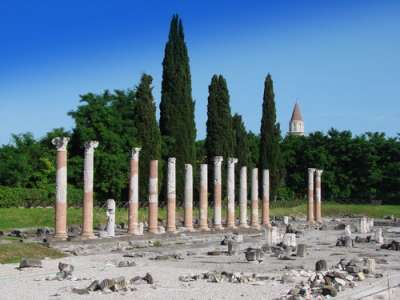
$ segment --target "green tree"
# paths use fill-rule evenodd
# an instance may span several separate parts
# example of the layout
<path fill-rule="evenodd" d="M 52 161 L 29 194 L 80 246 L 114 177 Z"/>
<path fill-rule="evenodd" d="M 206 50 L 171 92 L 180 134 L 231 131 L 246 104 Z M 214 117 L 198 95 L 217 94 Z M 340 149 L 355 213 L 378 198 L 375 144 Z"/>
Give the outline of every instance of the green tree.
<path fill-rule="evenodd" d="M 265 80 L 264 87 L 264 93 L 262 109 L 262 116 L 260 134 L 260 150 L 259 154 L 260 156 L 259 160 L 260 176 L 262 176 L 262 169 L 269 169 L 270 173 L 271 188 L 270 189 L 272 199 L 276 199 L 278 189 L 280 185 L 280 175 L 282 163 L 280 149 L 280 142 L 281 138 L 280 133 L 280 127 L 276 120 L 275 95 L 274 96 L 272 76 L 268 74 Z"/>
<path fill-rule="evenodd" d="M 152 92 L 152 76 L 145 74 L 143 74 L 139 85 L 136 90 L 135 119 L 135 125 L 137 133 L 136 138 L 138 144 L 143 149 L 140 153 L 139 180 L 140 189 L 139 187 L 140 199 L 146 199 L 146 195 L 148 194 L 148 184 L 150 160 L 159 160 L 161 156 L 161 137 L 156 118 L 156 108 Z"/>
<path fill-rule="evenodd" d="M 196 131 L 194 115 L 195 104 L 192 98 L 191 92 L 191 79 L 188 52 L 185 42 L 182 21 L 177 15 L 174 15 L 171 22 L 168 40 L 165 47 L 163 66 L 162 84 L 160 108 L 160 130 L 162 135 L 167 138 L 163 140 L 167 143 L 168 154 L 163 158 L 172 157 L 176 157 L 177 161 L 176 177 L 177 185 L 177 196 L 179 202 L 183 197 L 184 175 L 184 164 L 189 163 L 194 164 L 196 160 L 196 148 L 195 143 L 196 135 Z"/>

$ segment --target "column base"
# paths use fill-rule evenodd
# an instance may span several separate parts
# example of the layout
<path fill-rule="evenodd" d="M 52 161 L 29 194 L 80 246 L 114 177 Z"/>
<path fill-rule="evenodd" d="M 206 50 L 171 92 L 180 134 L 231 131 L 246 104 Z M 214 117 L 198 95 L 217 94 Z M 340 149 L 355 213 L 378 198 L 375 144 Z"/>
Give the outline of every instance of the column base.
<path fill-rule="evenodd" d="M 184 227 L 184 230 L 187 232 L 194 232 L 195 231 L 193 227 Z"/>
<path fill-rule="evenodd" d="M 59 240 L 67 240 L 68 236 L 66 233 L 57 233 L 54 235 L 54 239 Z"/>
<path fill-rule="evenodd" d="M 261 227 L 260 224 L 252 224 L 251 227 L 253 229 L 257 229 L 258 231 Z"/>
<path fill-rule="evenodd" d="M 265 223 L 261 225 L 265 226 L 264 227 L 268 228 L 272 228 L 272 227 L 271 223 Z"/>
<path fill-rule="evenodd" d="M 231 229 L 235 229 L 238 227 L 235 225 L 230 224 L 226 226 L 228 227 L 226 228 Z"/>
<path fill-rule="evenodd" d="M 81 236 L 82 239 L 94 239 L 98 238 L 93 234 L 95 233 L 90 232 L 92 233 L 82 233 Z"/>
<path fill-rule="evenodd" d="M 152 228 L 148 230 L 149 233 L 158 234 L 159 234 L 159 232 L 158 228 Z"/>
<path fill-rule="evenodd" d="M 166 231 L 168 233 L 172 233 L 173 234 L 177 233 L 176 227 L 169 227 L 171 228 L 167 228 Z"/>
<path fill-rule="evenodd" d="M 248 224 L 240 224 L 239 227 L 241 228 L 245 228 L 246 229 L 250 227 Z"/>
<path fill-rule="evenodd" d="M 224 229 L 222 225 L 220 224 L 215 224 L 213 228 L 216 230 L 223 230 Z"/>
<path fill-rule="evenodd" d="M 210 231 L 210 228 L 207 226 L 202 226 L 198 229 L 201 231 Z"/>

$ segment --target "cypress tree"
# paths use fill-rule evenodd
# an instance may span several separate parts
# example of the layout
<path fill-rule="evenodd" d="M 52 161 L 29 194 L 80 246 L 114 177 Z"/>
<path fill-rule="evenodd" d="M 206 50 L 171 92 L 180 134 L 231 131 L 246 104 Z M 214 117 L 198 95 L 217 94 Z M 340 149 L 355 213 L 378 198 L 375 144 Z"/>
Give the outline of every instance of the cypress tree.
<path fill-rule="evenodd" d="M 205 145 L 207 157 L 210 164 L 212 164 L 214 156 L 223 156 L 225 162 L 228 157 L 233 156 L 233 147 L 234 143 L 233 139 L 232 122 L 231 111 L 229 101 L 229 94 L 226 81 L 222 75 L 214 75 L 209 86 L 209 92 L 207 110 L 207 129 Z"/>
<path fill-rule="evenodd" d="M 271 198 L 276 199 L 278 189 L 280 182 L 280 170 L 281 164 L 280 141 L 281 138 L 280 133 L 280 128 L 279 123 L 276 122 L 276 116 L 275 97 L 273 89 L 273 83 L 271 75 L 269 73 L 265 79 L 264 88 L 264 93 L 262 111 L 262 115 L 260 135 L 259 165 L 260 170 L 266 169 L 270 170 L 270 183 Z M 262 176 L 262 170 L 258 173 Z"/>
<path fill-rule="evenodd" d="M 140 153 L 139 174 L 139 187 L 140 199 L 145 199 L 148 192 L 148 184 L 150 160 L 156 159 L 160 159 L 161 153 L 161 137 L 156 118 L 156 108 L 152 92 L 152 77 L 144 73 L 136 90 L 135 119 L 135 124 L 137 131 L 136 135 L 138 144 L 141 146 L 142 150 Z"/>
<path fill-rule="evenodd" d="M 176 14 L 172 19 L 170 26 L 170 30 L 168 40 L 166 44 L 163 63 L 162 86 L 160 108 L 160 130 L 166 144 L 166 149 L 165 158 L 170 157 L 176 157 L 177 165 L 176 172 L 177 197 L 180 202 L 183 197 L 184 175 L 184 163 L 190 163 L 194 164 L 196 160 L 196 149 L 195 144 L 196 132 L 194 116 L 194 110 L 195 104 L 192 98 L 191 91 L 191 79 L 188 52 L 185 42 L 182 22 Z"/>

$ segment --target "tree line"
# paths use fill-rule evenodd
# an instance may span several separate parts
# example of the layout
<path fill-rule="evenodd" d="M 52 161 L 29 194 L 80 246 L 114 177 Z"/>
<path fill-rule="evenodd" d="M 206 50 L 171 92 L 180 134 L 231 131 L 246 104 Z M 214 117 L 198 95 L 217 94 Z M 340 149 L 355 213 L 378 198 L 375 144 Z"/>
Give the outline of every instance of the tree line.
<path fill-rule="evenodd" d="M 152 159 L 160 159 L 160 203 L 165 205 L 166 177 L 166 162 L 168 157 L 176 157 L 177 164 L 176 175 L 178 203 L 182 203 L 184 180 L 184 163 L 192 163 L 196 182 L 198 182 L 198 168 L 201 163 L 208 163 L 210 185 L 212 181 L 213 156 L 223 156 L 225 160 L 224 169 L 228 157 L 238 157 L 237 174 L 241 166 L 256 167 L 270 170 L 271 184 L 271 198 L 275 200 L 302 198 L 306 195 L 306 177 L 308 167 L 324 168 L 323 181 L 323 192 L 326 199 L 349 201 L 366 201 L 377 199 L 393 202 L 400 198 L 400 137 L 389 138 L 381 133 L 368 133 L 355 137 L 348 131 L 330 130 L 327 134 L 316 132 L 306 136 L 282 136 L 276 115 L 275 98 L 272 76 L 268 74 L 265 79 L 260 134 L 256 134 L 246 129 L 243 119 L 239 114 L 232 114 L 227 80 L 220 73 L 213 76 L 208 88 L 207 121 L 206 139 L 196 141 L 195 103 L 192 97 L 190 68 L 188 50 L 186 46 L 182 21 L 178 16 L 173 16 L 164 53 L 159 123 L 156 117 L 156 105 L 152 91 L 152 76 L 144 73 L 137 86 L 126 90 L 105 91 L 100 94 L 88 93 L 80 96 L 80 105 L 68 114 L 75 120 L 75 127 L 69 132 L 62 128 L 54 129 L 44 137 L 36 140 L 30 133 L 13 135 L 11 144 L 0 147 L 0 185 L 17 188 L 54 190 L 55 170 L 55 150 L 50 141 L 54 136 L 67 136 L 71 138 L 68 150 L 68 179 L 72 189 L 83 189 L 83 147 L 86 140 L 98 140 L 100 145 L 95 152 L 95 177 L 94 186 L 97 203 L 101 204 L 108 198 L 114 198 L 122 205 L 127 202 L 130 149 L 134 147 L 141 147 L 140 158 L 140 202 L 145 205 L 147 199 L 149 163 Z M 0 207 L 2 201 L 0 188 Z"/>

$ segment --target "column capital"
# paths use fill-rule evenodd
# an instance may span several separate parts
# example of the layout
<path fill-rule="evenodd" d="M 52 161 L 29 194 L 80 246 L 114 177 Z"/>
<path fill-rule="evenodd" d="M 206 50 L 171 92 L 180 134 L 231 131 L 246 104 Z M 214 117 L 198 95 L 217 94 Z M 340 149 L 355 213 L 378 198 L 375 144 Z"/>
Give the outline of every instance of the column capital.
<path fill-rule="evenodd" d="M 89 152 L 89 151 L 93 152 L 95 148 L 97 148 L 99 144 L 99 142 L 97 141 L 91 140 L 93 141 L 89 141 L 85 142 L 84 146 L 85 148 L 85 152 Z"/>
<path fill-rule="evenodd" d="M 52 144 L 57 147 L 57 151 L 67 151 L 67 146 L 70 139 L 69 137 L 56 137 L 52 139 Z"/>
<path fill-rule="evenodd" d="M 169 157 L 168 160 L 168 164 L 174 164 L 175 166 L 176 162 L 176 158 L 174 157 Z"/>
<path fill-rule="evenodd" d="M 192 165 L 190 164 L 185 164 L 184 167 L 185 165 L 185 170 L 189 170 L 190 169 L 191 170 L 192 169 Z"/>
<path fill-rule="evenodd" d="M 236 164 L 238 161 L 238 159 L 236 158 L 229 157 L 228 160 L 228 164 Z"/>
<path fill-rule="evenodd" d="M 131 159 L 137 160 L 139 157 L 139 153 L 141 150 L 141 148 L 139 147 L 135 147 L 131 149 Z"/>
<path fill-rule="evenodd" d="M 322 175 L 323 171 L 322 169 L 316 169 L 316 175 L 320 177 Z"/>
<path fill-rule="evenodd" d="M 214 165 L 216 166 L 221 165 L 223 161 L 223 157 L 221 156 L 215 156 L 214 159 Z"/>
<path fill-rule="evenodd" d="M 308 168 L 308 173 L 310 174 L 312 174 L 318 169 L 314 168 Z"/>

